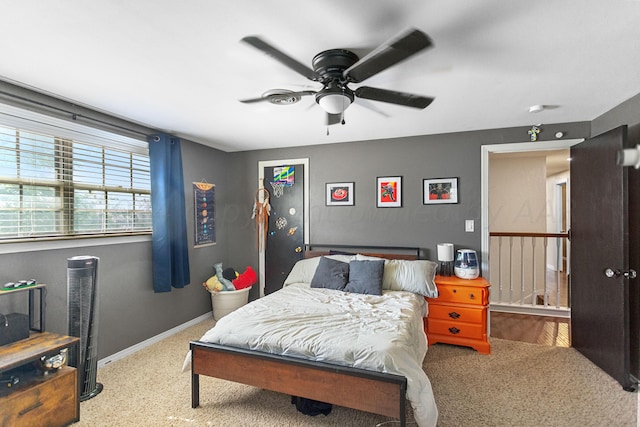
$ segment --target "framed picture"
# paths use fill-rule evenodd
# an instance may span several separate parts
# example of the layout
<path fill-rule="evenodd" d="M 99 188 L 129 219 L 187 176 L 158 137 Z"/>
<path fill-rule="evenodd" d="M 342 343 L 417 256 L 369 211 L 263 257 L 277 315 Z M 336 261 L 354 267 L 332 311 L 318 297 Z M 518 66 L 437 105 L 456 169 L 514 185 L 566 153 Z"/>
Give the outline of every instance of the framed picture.
<path fill-rule="evenodd" d="M 392 176 L 390 177 L 378 177 L 376 189 L 377 195 L 376 199 L 377 201 L 377 207 L 402 207 L 402 176 Z"/>
<path fill-rule="evenodd" d="M 439 178 L 435 179 L 423 179 L 423 204 L 453 204 L 458 203 L 458 178 Z"/>
<path fill-rule="evenodd" d="M 326 206 L 354 206 L 354 182 L 342 182 L 338 183 L 326 183 Z"/>
<path fill-rule="evenodd" d="M 215 185 L 204 182 L 193 182 L 194 200 L 194 247 L 197 248 L 216 244 L 216 238 L 214 218 L 215 218 Z"/>

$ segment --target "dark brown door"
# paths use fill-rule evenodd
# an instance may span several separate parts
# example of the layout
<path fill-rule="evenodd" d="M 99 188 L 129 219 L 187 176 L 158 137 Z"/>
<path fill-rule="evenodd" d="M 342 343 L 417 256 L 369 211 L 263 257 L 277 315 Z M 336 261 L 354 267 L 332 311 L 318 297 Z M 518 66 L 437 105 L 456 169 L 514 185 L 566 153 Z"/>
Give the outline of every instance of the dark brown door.
<path fill-rule="evenodd" d="M 627 129 L 623 126 L 574 146 L 571 150 L 571 333 L 572 346 L 579 351 L 616 380 L 627 390 L 633 390 L 636 386 L 630 374 L 630 318 L 629 280 L 623 273 L 629 270 L 627 169 L 617 165 L 616 155 L 625 146 Z"/>

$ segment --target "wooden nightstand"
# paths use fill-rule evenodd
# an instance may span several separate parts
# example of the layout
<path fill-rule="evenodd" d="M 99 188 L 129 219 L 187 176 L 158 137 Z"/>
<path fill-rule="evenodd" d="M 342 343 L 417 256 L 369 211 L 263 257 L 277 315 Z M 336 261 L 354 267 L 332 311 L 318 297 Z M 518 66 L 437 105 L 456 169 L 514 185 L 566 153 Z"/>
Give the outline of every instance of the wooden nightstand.
<path fill-rule="evenodd" d="M 428 316 L 425 320 L 425 330 L 428 340 L 428 344 L 432 345 L 439 342 L 444 343 L 471 347 L 483 354 L 490 354 L 490 346 L 487 335 L 487 326 L 490 283 L 483 278 L 468 280 L 459 278 L 455 276 L 448 277 L 436 276 L 435 280 L 439 294 L 438 298 L 426 298 L 428 305 Z"/>

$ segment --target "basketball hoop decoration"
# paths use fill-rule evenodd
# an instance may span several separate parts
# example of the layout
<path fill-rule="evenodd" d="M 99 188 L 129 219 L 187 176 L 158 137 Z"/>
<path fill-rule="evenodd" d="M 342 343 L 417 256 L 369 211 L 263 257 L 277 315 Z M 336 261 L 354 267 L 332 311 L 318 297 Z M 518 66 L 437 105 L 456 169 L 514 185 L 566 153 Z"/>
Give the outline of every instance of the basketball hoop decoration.
<path fill-rule="evenodd" d="M 256 244 L 258 251 L 263 252 L 266 246 L 266 240 L 268 229 L 269 218 L 271 207 L 269 203 L 270 195 L 268 191 L 263 186 L 256 191 L 256 198 L 254 202 L 252 216 L 256 223 L 257 236 Z"/>
<path fill-rule="evenodd" d="M 273 193 L 274 197 L 279 198 L 284 194 L 284 186 L 285 186 L 284 182 L 272 181 L 274 182 L 270 182 L 270 184 L 273 190 Z"/>

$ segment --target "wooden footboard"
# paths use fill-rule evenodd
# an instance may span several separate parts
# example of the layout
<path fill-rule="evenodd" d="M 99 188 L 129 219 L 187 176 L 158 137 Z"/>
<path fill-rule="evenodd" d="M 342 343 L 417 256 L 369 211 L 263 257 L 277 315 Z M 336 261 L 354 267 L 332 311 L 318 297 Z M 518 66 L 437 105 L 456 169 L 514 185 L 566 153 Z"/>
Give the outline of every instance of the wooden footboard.
<path fill-rule="evenodd" d="M 391 417 L 398 418 L 402 427 L 406 425 L 405 412 L 407 379 L 403 376 L 371 371 L 283 356 L 229 347 L 198 341 L 191 341 L 190 346 L 192 353 L 192 408 L 199 407 L 199 374 L 245 384 L 294 396 L 298 396 Z"/>

